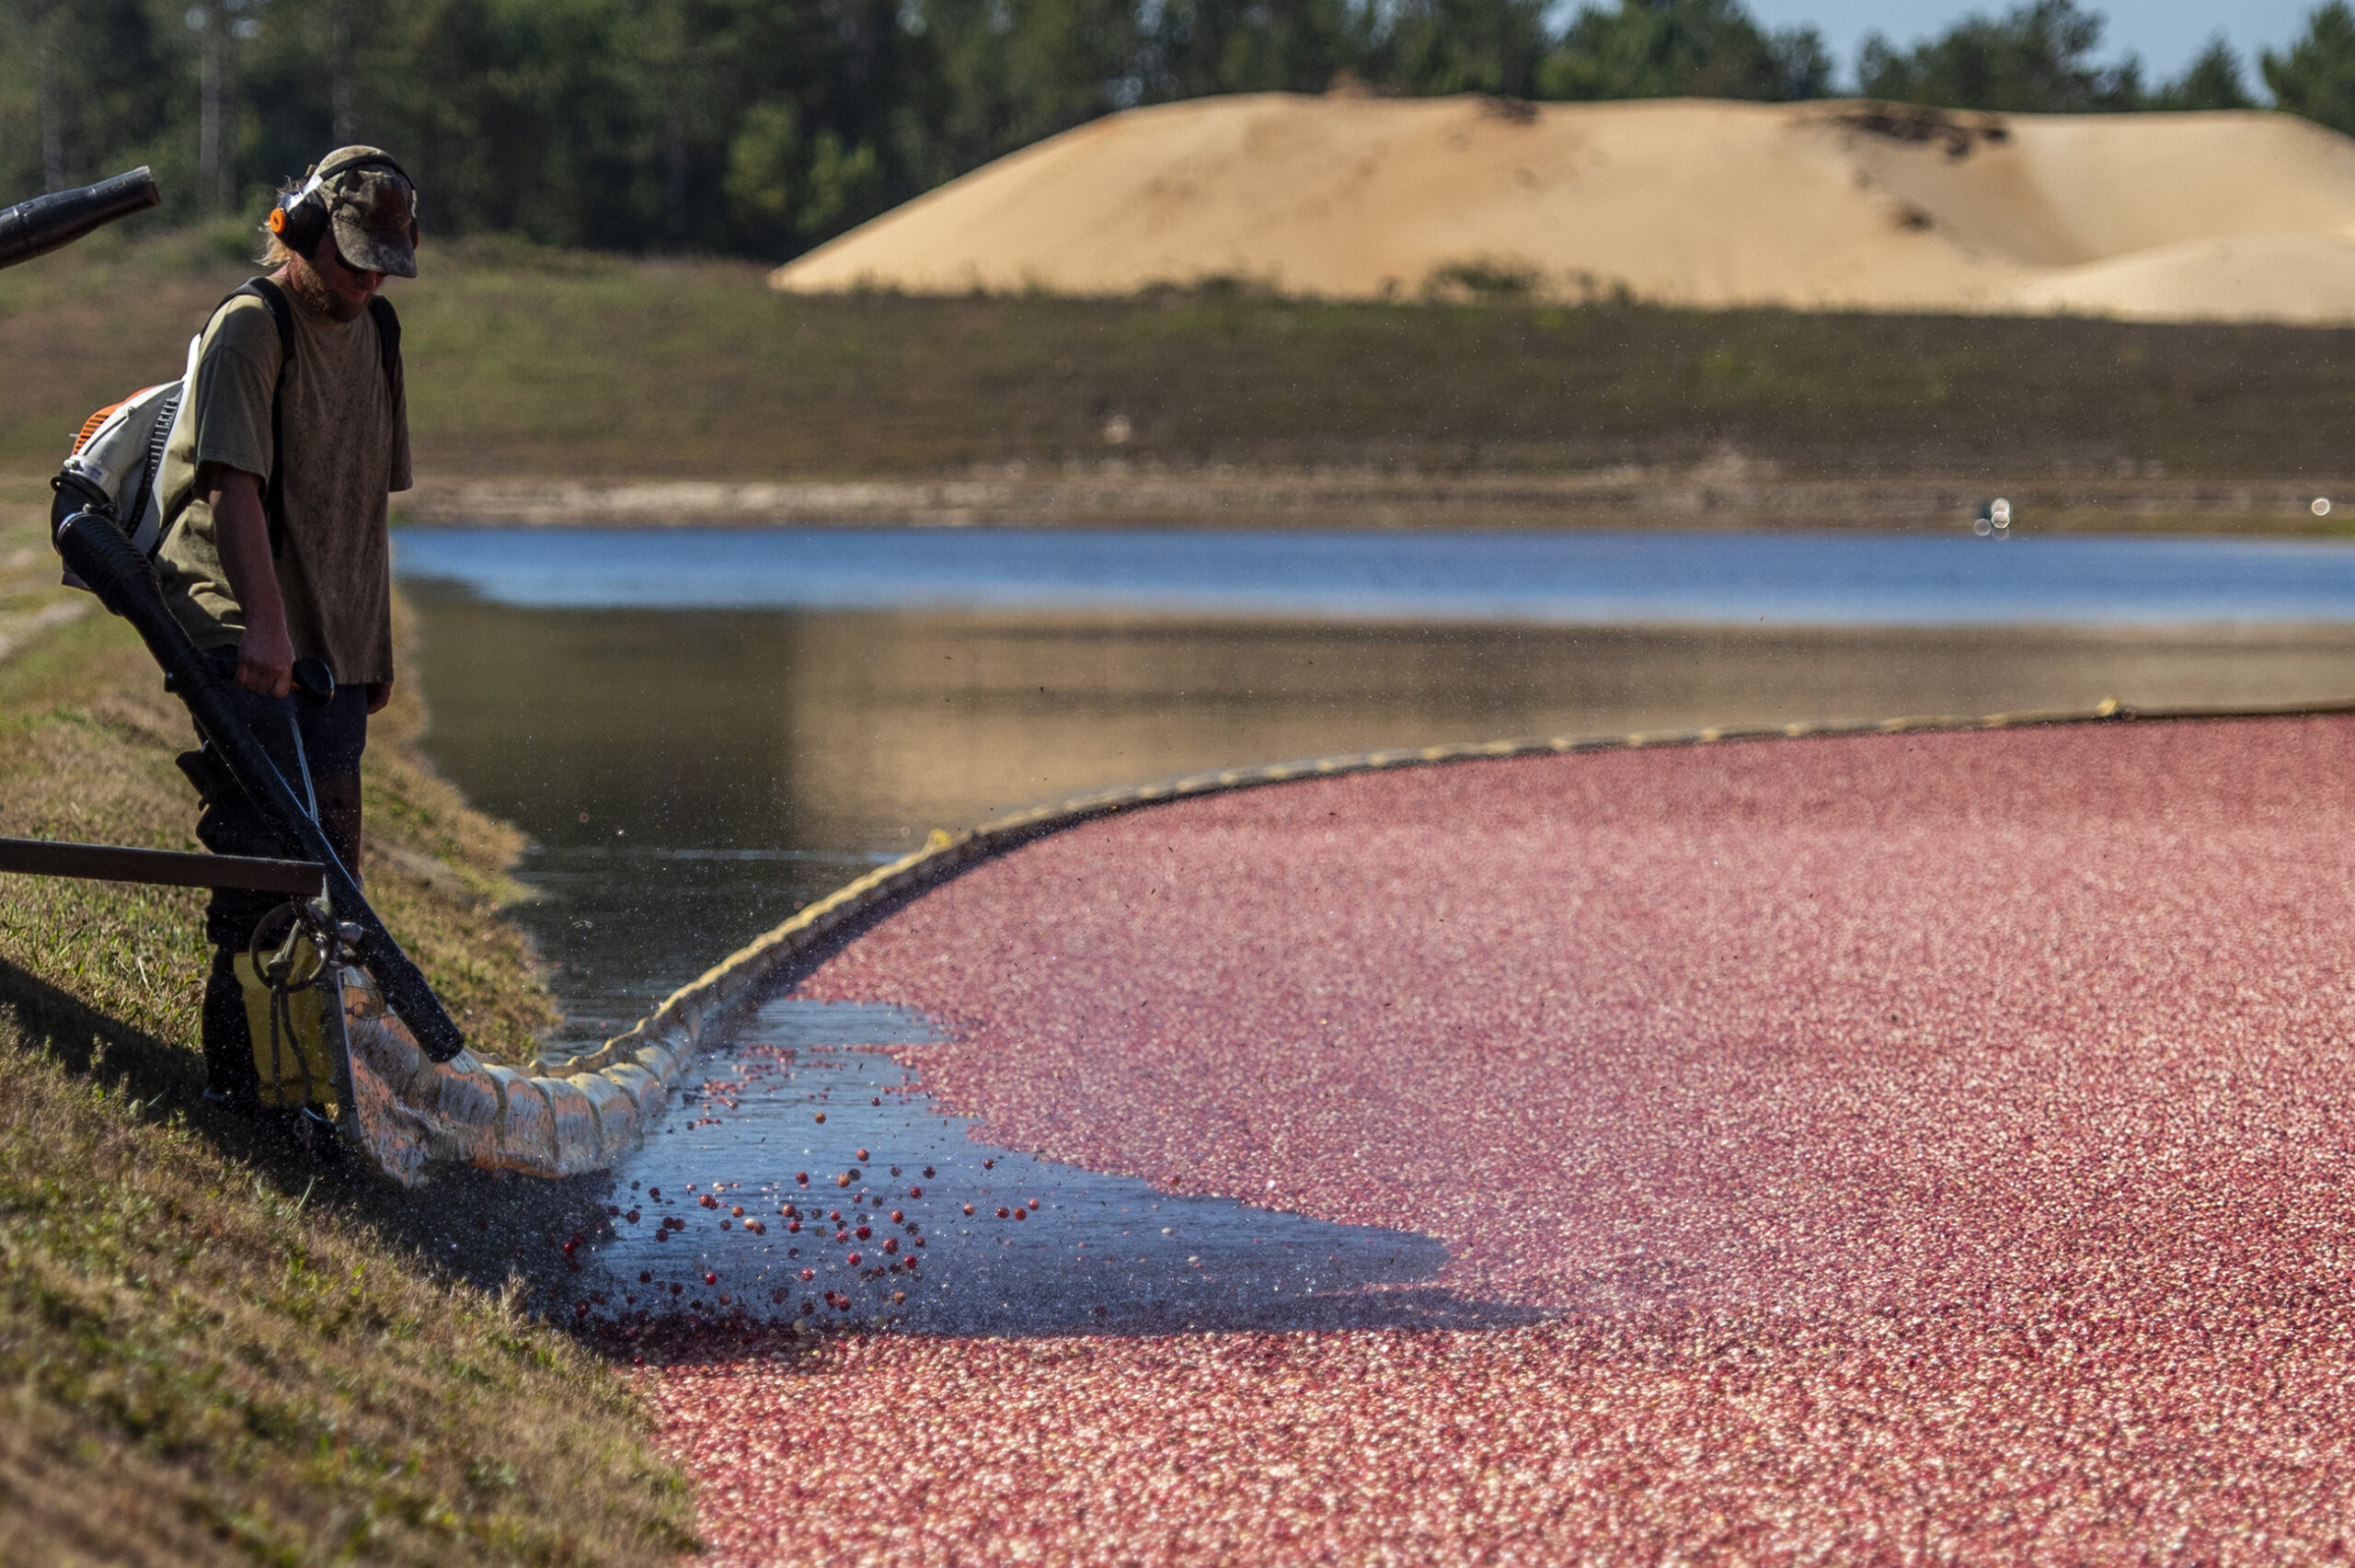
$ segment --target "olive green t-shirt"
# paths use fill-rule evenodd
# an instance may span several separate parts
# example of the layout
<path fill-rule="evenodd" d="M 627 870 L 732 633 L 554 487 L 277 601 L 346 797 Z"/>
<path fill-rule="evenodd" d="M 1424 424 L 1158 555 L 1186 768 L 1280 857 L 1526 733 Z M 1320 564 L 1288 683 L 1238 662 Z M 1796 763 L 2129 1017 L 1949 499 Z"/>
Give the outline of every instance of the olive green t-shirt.
<path fill-rule="evenodd" d="M 281 424 L 284 438 L 283 532 L 274 563 L 294 656 L 324 658 L 340 684 L 377 681 L 392 678 L 387 496 L 412 484 L 404 386 L 387 383 L 373 314 L 341 324 L 309 309 L 288 289 L 294 358 L 283 388 Z M 167 601 L 200 648 L 236 645 L 247 621 L 223 566 L 214 518 L 194 486 L 199 465 L 213 463 L 258 475 L 266 484 L 273 462 L 271 407 L 281 363 L 280 333 L 265 301 L 242 295 L 221 309 L 205 329 L 187 409 L 169 440 L 160 477 L 165 539 L 158 555 Z"/>

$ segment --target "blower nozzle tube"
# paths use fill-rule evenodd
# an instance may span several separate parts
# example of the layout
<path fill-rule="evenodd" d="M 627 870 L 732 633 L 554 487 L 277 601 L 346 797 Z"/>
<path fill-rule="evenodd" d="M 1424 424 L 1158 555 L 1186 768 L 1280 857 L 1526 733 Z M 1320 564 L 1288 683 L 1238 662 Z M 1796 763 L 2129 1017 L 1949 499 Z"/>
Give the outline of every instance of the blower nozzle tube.
<path fill-rule="evenodd" d="M 162 198 L 149 169 L 144 166 L 94 184 L 29 200 L 0 211 L 0 269 L 18 264 L 75 241 L 109 223 L 160 204 Z"/>
<path fill-rule="evenodd" d="M 244 723 L 230 698 L 164 601 L 155 567 L 106 515 L 86 509 L 68 517 L 56 530 L 55 544 L 65 563 L 112 612 L 132 624 L 233 777 L 293 853 L 322 866 L 330 908 L 337 919 L 360 928 L 354 956 L 381 988 L 389 1008 L 407 1024 L 428 1057 L 438 1062 L 452 1059 L 465 1042 L 423 977 L 381 922 L 327 841 Z"/>

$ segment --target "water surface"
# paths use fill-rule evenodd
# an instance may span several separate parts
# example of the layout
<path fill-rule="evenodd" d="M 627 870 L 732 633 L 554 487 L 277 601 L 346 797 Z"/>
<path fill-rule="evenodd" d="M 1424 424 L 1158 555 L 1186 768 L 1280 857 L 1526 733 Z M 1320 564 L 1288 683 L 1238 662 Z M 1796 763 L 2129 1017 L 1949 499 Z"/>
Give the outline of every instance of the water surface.
<path fill-rule="evenodd" d="M 600 1039 L 796 908 L 946 829 L 1082 791 L 1244 762 L 1495 738 L 2090 706 L 2106 698 L 2148 705 L 2312 701 L 2355 695 L 2355 554 L 2338 544 L 2165 539 L 2010 540 L 1727 535 L 1300 536 L 405 530 L 396 535 L 398 568 L 423 616 L 421 659 L 432 715 L 427 748 L 477 804 L 521 825 L 534 841 L 522 874 L 547 896 L 523 914 L 553 964 L 573 1040 Z M 1595 601 L 1662 602 L 1671 566 L 1691 571 L 1724 620 L 1511 620 L 1499 606 L 1552 599 L 1511 578 L 1575 559 Z M 1911 624 L 1892 624 L 1890 603 L 1924 603 L 1923 582 L 1888 589 L 1907 563 L 1971 578 L 1970 591 Z M 1012 598 L 995 607 L 932 608 L 944 565 L 962 562 Z M 825 608 L 807 601 L 856 561 L 886 608 Z M 1166 594 L 1148 592 L 1155 551 L 1185 566 Z M 1819 624 L 1785 620 L 1804 590 L 1831 604 Z M 1336 607 L 1378 589 L 1389 613 L 1352 616 Z M 2192 603 L 2240 608 L 2224 619 L 2169 620 Z M 1128 600 L 1073 597 L 1080 581 L 1114 582 Z M 2066 602 L 2083 618 L 2026 619 L 2031 606 Z M 2319 600 L 2328 614 L 2290 621 L 2284 607 Z M 2051 568 L 2074 560 L 2098 567 L 2080 582 Z"/>
<path fill-rule="evenodd" d="M 530 608 L 1081 611 L 1426 622 L 1476 620 L 1554 624 L 1851 625 L 2120 624 L 2355 620 L 2355 545 L 2327 541 L 2137 535 L 1999 536 L 1776 532 L 1376 533 L 1021 530 L 681 529 L 664 530 L 411 529 L 398 535 L 400 569 L 408 578 L 461 582 L 493 601 Z"/>

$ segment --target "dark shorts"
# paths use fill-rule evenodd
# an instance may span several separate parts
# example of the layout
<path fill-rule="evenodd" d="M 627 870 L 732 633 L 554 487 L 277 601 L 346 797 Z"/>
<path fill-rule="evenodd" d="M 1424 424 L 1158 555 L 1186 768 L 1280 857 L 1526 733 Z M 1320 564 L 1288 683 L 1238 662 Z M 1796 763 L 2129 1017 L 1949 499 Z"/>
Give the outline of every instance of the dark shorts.
<path fill-rule="evenodd" d="M 227 694 L 298 800 L 306 802 L 315 792 L 321 807 L 320 820 L 338 856 L 356 876 L 359 830 L 358 774 L 367 738 L 366 687 L 341 687 L 326 705 L 296 696 L 274 700 L 236 686 L 236 649 L 209 649 L 204 656 L 227 687 Z M 217 764 L 194 771 L 210 778 L 196 833 L 201 842 L 213 853 L 270 858 L 310 858 L 280 837 Z M 285 900 L 282 895 L 232 889 L 215 890 L 207 911 L 207 934 L 213 943 L 243 946 L 261 916 Z"/>
<path fill-rule="evenodd" d="M 290 765 L 292 749 L 285 738 L 290 717 L 301 735 L 303 757 L 314 779 L 358 773 L 364 751 L 368 719 L 364 685 L 340 686 L 327 704 L 316 704 L 297 695 L 274 700 L 236 685 L 237 650 L 231 647 L 206 650 L 204 657 L 299 795 L 303 790 Z"/>

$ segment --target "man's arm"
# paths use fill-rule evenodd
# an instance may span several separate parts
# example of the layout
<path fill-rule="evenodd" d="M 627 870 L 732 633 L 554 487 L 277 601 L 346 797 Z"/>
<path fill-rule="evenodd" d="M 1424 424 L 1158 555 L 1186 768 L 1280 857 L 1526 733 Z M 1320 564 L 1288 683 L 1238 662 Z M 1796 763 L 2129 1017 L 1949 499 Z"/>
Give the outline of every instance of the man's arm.
<path fill-rule="evenodd" d="M 259 476 L 217 464 L 205 464 L 199 474 L 197 486 L 213 513 L 223 566 L 244 615 L 246 628 L 239 645 L 238 684 L 266 695 L 284 698 L 292 689 L 291 671 L 293 657 L 283 603 L 271 554 Z"/>

